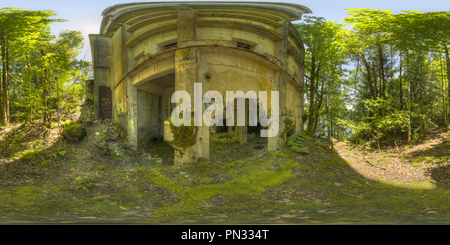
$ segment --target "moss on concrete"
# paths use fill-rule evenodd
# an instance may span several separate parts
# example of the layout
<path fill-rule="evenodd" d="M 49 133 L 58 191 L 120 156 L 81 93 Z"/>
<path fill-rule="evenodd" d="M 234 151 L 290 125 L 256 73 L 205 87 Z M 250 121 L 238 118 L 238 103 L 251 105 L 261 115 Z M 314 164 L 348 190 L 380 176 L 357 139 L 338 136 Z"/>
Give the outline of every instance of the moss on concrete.
<path fill-rule="evenodd" d="M 192 116 L 191 122 L 191 126 L 187 126 L 183 125 L 177 127 L 177 126 L 173 125 L 173 124 L 170 117 L 167 121 L 169 122 L 171 130 L 172 131 L 174 140 L 168 143 L 184 148 L 189 147 L 195 145 L 196 141 L 196 132 L 194 124 L 194 120 Z"/>

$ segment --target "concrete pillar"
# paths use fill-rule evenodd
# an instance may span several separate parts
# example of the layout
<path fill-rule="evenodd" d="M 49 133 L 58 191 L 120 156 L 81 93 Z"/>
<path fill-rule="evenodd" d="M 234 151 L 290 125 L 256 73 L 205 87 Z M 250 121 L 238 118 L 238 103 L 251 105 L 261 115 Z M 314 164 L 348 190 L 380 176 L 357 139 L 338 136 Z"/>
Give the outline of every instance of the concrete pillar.
<path fill-rule="evenodd" d="M 186 43 L 190 41 L 196 41 L 196 27 L 195 23 L 196 15 L 195 11 L 178 11 L 178 47 L 181 48 L 176 51 L 175 56 L 175 91 L 185 91 L 189 93 L 191 97 L 191 110 L 194 111 L 194 83 L 199 82 L 198 75 L 198 48 L 184 48 Z M 204 125 L 196 127 L 196 142 L 194 146 L 180 150 L 175 148 L 175 164 L 179 164 L 196 162 L 198 158 L 209 159 L 210 141 L 210 128 Z"/>
<path fill-rule="evenodd" d="M 246 125 L 244 126 L 238 126 L 238 140 L 240 144 L 246 144 L 248 139 L 248 125 Z M 247 120 L 246 123 L 247 124 Z"/>
<path fill-rule="evenodd" d="M 137 98 L 137 89 L 134 85 L 133 87 L 132 78 L 127 78 L 126 83 L 127 81 L 127 120 L 127 143 L 129 147 L 135 150 L 137 149 L 138 141 L 138 126 L 137 122 L 138 116 L 137 117 L 138 112 L 137 103 L 138 103 Z"/>
<path fill-rule="evenodd" d="M 282 36 L 282 39 L 279 45 L 278 49 L 276 53 L 277 58 L 280 60 L 282 68 L 277 73 L 278 79 L 274 81 L 274 91 L 279 91 L 279 125 L 279 132 L 277 136 L 271 137 L 268 140 L 268 150 L 280 150 L 284 148 L 286 140 L 286 135 L 281 132 L 284 128 L 284 123 L 281 119 L 283 114 L 286 113 L 287 93 L 287 73 L 285 72 L 287 68 L 287 51 L 288 47 L 289 21 L 285 22 L 283 27 L 280 28 L 279 32 Z"/>

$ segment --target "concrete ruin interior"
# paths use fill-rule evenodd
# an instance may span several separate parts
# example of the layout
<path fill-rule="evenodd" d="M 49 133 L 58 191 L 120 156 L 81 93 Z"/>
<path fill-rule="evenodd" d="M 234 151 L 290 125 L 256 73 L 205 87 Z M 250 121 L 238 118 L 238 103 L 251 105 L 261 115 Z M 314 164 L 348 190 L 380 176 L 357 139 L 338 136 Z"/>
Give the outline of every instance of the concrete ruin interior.
<path fill-rule="evenodd" d="M 297 30 L 291 21 L 300 20 L 303 13 L 312 13 L 306 6 L 294 4 L 244 2 L 169 2 L 165 3 L 135 3 L 115 5 L 104 10 L 100 33 L 90 35 L 90 40 L 94 72 L 94 87 L 95 109 L 97 119 L 111 118 L 122 130 L 122 136 L 129 146 L 136 147 L 156 137 L 163 137 L 175 150 L 175 164 L 195 162 L 199 159 L 210 159 L 211 143 L 226 144 L 237 142 L 242 145 L 259 136 L 259 127 L 245 126 L 197 126 L 192 134 L 194 138 L 190 146 L 176 144 L 168 120 L 175 105 L 169 101 L 174 91 L 187 91 L 193 98 L 194 90 L 194 83 L 201 83 L 203 92 L 215 90 L 225 96 L 226 91 L 267 91 L 270 102 L 270 91 L 279 91 L 279 132 L 277 136 L 265 138 L 265 150 L 275 150 L 284 148 L 287 135 L 302 131 L 302 118 L 304 98 L 303 85 L 304 76 L 303 72 L 304 46 Z"/>

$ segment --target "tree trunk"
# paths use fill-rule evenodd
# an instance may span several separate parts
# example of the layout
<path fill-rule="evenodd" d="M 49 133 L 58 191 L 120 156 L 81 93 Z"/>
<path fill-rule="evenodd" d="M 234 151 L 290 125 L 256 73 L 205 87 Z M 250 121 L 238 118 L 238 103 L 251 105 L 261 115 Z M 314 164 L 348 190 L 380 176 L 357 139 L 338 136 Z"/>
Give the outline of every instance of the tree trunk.
<path fill-rule="evenodd" d="M 407 71 L 408 89 L 408 126 L 408 143 L 411 143 L 411 98 L 410 94 L 411 90 L 410 85 L 410 76 L 409 59 L 409 53 L 408 49 L 406 49 L 407 55 Z"/>
<path fill-rule="evenodd" d="M 447 77 L 448 87 L 447 85 L 448 93 L 448 98 L 450 102 L 450 100 L 450 60 L 448 48 L 446 44 L 444 42 L 443 46 L 444 44 L 445 52 L 446 59 L 447 71 Z M 449 113 L 450 111 L 450 103 L 449 104 Z"/>
<path fill-rule="evenodd" d="M 0 33 L 0 40 L 1 52 L 2 72 L 2 77 L 0 87 L 0 124 L 1 126 L 5 126 L 4 100 L 4 84 L 6 80 L 6 68 L 5 61 L 6 57 L 4 37 L 2 33 Z"/>
<path fill-rule="evenodd" d="M 315 63 L 315 59 L 314 55 L 312 55 L 311 68 L 310 72 L 311 76 L 310 81 L 311 81 L 310 88 L 310 99 L 308 120 L 308 124 L 306 132 L 306 134 L 310 136 L 314 133 L 315 117 L 316 104 L 315 97 L 317 88 L 316 84 L 318 84 L 319 73 L 321 64 L 320 61 L 316 71 Z"/>
<path fill-rule="evenodd" d="M 426 125 L 425 119 L 424 102 L 424 87 L 425 79 L 423 70 L 423 66 L 425 62 L 424 60 L 423 64 L 421 61 L 420 68 L 421 74 L 420 78 L 421 84 L 421 91 L 422 89 L 420 96 L 421 111 L 422 131 L 424 138 L 427 138 Z"/>
<path fill-rule="evenodd" d="M 330 111 L 329 94 L 329 90 L 326 96 L 326 102 L 327 124 L 327 137 L 330 138 L 331 138 L 331 122 Z"/>
<path fill-rule="evenodd" d="M 8 58 L 7 41 L 5 33 L 1 33 L 0 36 L 1 53 L 2 59 L 2 78 L 1 91 L 0 98 L 1 96 L 0 111 L 0 125 L 5 126 L 7 126 L 9 122 L 8 107 L 9 107 L 8 94 L 8 71 L 9 65 Z"/>
<path fill-rule="evenodd" d="M 442 58 L 441 54 L 439 54 L 440 62 L 441 74 L 442 90 L 442 94 L 443 112 L 443 119 L 444 125 L 447 125 L 447 110 L 445 96 L 445 85 L 444 78 L 443 67 Z"/>
<path fill-rule="evenodd" d="M 372 99 L 375 99 L 375 92 L 373 86 L 371 71 L 369 62 L 368 62 L 364 56 L 361 56 L 362 60 L 367 72 L 367 76 L 366 76 L 369 87 L 369 93 Z"/>
<path fill-rule="evenodd" d="M 28 53 L 26 53 L 27 63 L 28 71 L 28 75 L 27 80 L 29 84 L 29 95 L 31 95 L 32 91 L 32 84 L 31 79 L 32 81 L 31 72 L 31 66 L 30 57 Z M 32 120 L 32 108 L 33 104 L 30 100 L 29 102 L 30 104 L 29 117 L 29 121 L 31 124 Z"/>
<path fill-rule="evenodd" d="M 352 114 L 353 118 L 353 121 L 356 121 L 356 113 L 357 97 L 357 77 L 359 69 L 359 58 L 357 58 L 357 66 L 354 80 L 355 84 L 355 92 L 354 101 L 353 116 Z"/>
<path fill-rule="evenodd" d="M 400 63 L 399 84 L 400 100 L 400 110 L 403 110 L 403 101 L 402 84 L 402 53 L 400 53 Z"/>
<path fill-rule="evenodd" d="M 382 48 L 380 44 L 378 46 L 379 60 L 380 64 L 381 82 L 382 84 L 380 89 L 381 91 L 381 97 L 385 102 L 386 100 L 386 84 L 384 70 L 384 62 Z M 382 107 L 382 116 L 385 116 L 386 114 L 386 107 L 387 103 L 383 103 L 385 104 Z"/>

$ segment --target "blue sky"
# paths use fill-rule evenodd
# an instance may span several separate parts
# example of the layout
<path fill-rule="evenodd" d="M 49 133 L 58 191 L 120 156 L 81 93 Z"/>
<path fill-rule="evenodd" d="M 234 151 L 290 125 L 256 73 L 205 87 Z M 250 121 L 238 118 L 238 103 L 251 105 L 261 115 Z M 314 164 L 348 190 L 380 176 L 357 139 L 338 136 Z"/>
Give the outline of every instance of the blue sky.
<path fill-rule="evenodd" d="M 54 10 L 58 15 L 54 18 L 62 18 L 67 20 L 67 22 L 61 23 L 52 23 L 52 32 L 56 35 L 62 30 L 78 30 L 82 32 L 85 38 L 83 52 L 78 58 L 91 61 L 88 34 L 98 34 L 102 18 L 101 14 L 103 10 L 112 5 L 133 2 L 145 2 L 137 0 L 72 0 L 0 0 L 0 8 L 9 7 L 24 8 L 30 10 L 40 10 L 49 9 Z M 429 0 L 425 1 L 411 0 L 319 0 L 299 1 L 285 0 L 280 2 L 301 4 L 311 9 L 314 16 L 323 17 L 329 21 L 335 21 L 338 23 L 342 23 L 348 12 L 345 8 L 358 8 L 387 9 L 392 10 L 396 13 L 400 13 L 403 10 L 418 10 L 423 12 L 436 11 L 450 11 L 450 0 Z M 250 2 L 275 2 L 273 1 L 247 1 Z M 165 1 L 168 2 L 183 2 L 181 1 Z"/>

